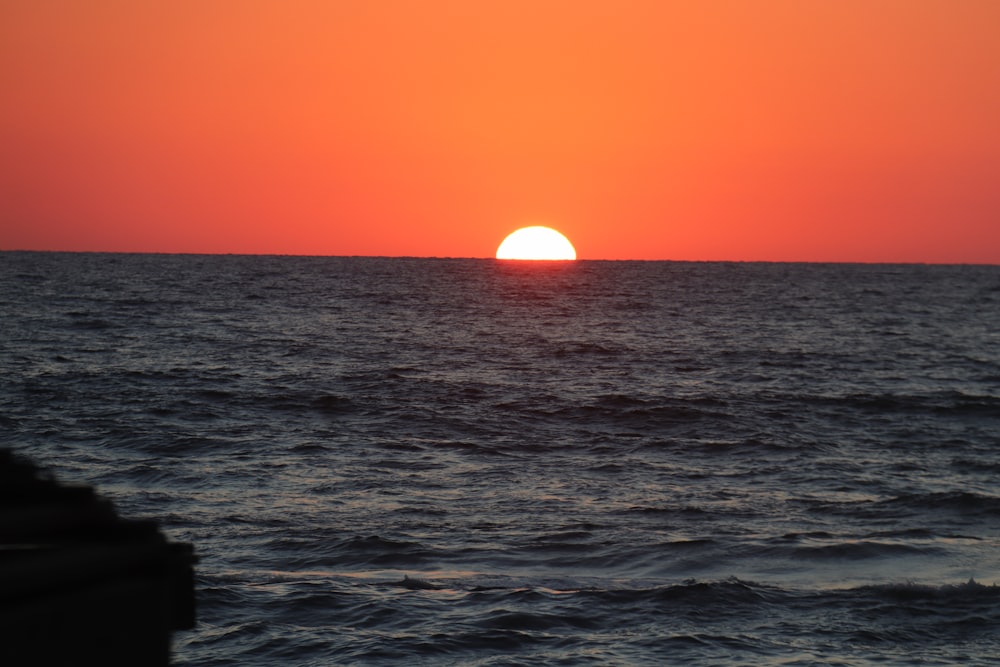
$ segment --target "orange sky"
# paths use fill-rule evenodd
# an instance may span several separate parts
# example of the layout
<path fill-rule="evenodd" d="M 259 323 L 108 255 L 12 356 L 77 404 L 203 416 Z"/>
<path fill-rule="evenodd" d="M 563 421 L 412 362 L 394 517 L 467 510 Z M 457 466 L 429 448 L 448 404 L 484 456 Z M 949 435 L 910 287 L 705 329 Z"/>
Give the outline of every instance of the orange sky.
<path fill-rule="evenodd" d="M 0 0 L 0 249 L 21 249 L 487 257 L 515 227 L 545 223 L 566 233 L 582 258 L 955 262 L 1000 263 L 1000 3 L 996 0 L 475 0 L 182 0 L 148 3 L 131 0 Z"/>

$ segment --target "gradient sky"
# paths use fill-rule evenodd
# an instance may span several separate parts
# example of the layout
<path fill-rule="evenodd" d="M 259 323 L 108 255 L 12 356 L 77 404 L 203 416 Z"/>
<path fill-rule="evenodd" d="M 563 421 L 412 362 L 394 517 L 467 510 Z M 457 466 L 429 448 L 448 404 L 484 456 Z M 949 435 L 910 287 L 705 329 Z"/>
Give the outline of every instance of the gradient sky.
<path fill-rule="evenodd" d="M 250 0 L 22 0 L 0 0 L 0 249 L 488 257 L 517 226 L 551 225 L 571 238 L 581 258 L 1000 263 L 1000 3 L 996 0 Z"/>

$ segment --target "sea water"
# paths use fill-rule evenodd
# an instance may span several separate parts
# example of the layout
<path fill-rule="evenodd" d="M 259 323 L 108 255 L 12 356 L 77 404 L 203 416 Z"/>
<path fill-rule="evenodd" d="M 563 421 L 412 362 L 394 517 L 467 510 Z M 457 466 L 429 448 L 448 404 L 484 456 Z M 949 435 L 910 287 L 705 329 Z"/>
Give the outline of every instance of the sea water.
<path fill-rule="evenodd" d="M 126 517 L 157 519 L 171 539 L 195 544 L 199 625 L 173 638 L 177 665 L 668 665 L 987 665 L 1000 653 L 1000 266 L 950 266 L 579 261 L 566 263 L 447 259 L 77 254 L 0 252 L 0 442 L 68 481 L 91 484 Z"/>

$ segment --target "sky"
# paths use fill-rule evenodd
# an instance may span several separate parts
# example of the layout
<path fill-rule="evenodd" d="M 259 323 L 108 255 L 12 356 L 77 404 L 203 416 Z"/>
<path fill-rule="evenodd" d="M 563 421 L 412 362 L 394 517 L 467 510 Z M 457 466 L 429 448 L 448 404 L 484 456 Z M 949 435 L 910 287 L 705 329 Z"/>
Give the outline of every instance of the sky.
<path fill-rule="evenodd" d="M 492 257 L 505 235 L 519 227 L 541 223 L 564 232 L 583 259 L 1000 263 L 1000 1 L 990 0 L 176 0 L 0 0 L 0 249 L 99 251 L 468 257 Z"/>

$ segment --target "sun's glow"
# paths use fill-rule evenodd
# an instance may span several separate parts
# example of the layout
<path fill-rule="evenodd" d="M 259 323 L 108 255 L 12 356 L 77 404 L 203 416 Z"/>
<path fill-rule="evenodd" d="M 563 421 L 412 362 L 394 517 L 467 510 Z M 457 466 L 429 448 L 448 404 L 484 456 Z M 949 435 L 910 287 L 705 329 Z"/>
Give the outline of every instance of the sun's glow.
<path fill-rule="evenodd" d="M 518 229 L 506 237 L 497 249 L 496 259 L 539 260 L 576 260 L 576 250 L 565 236 L 552 228 L 541 226 L 531 226 Z"/>

